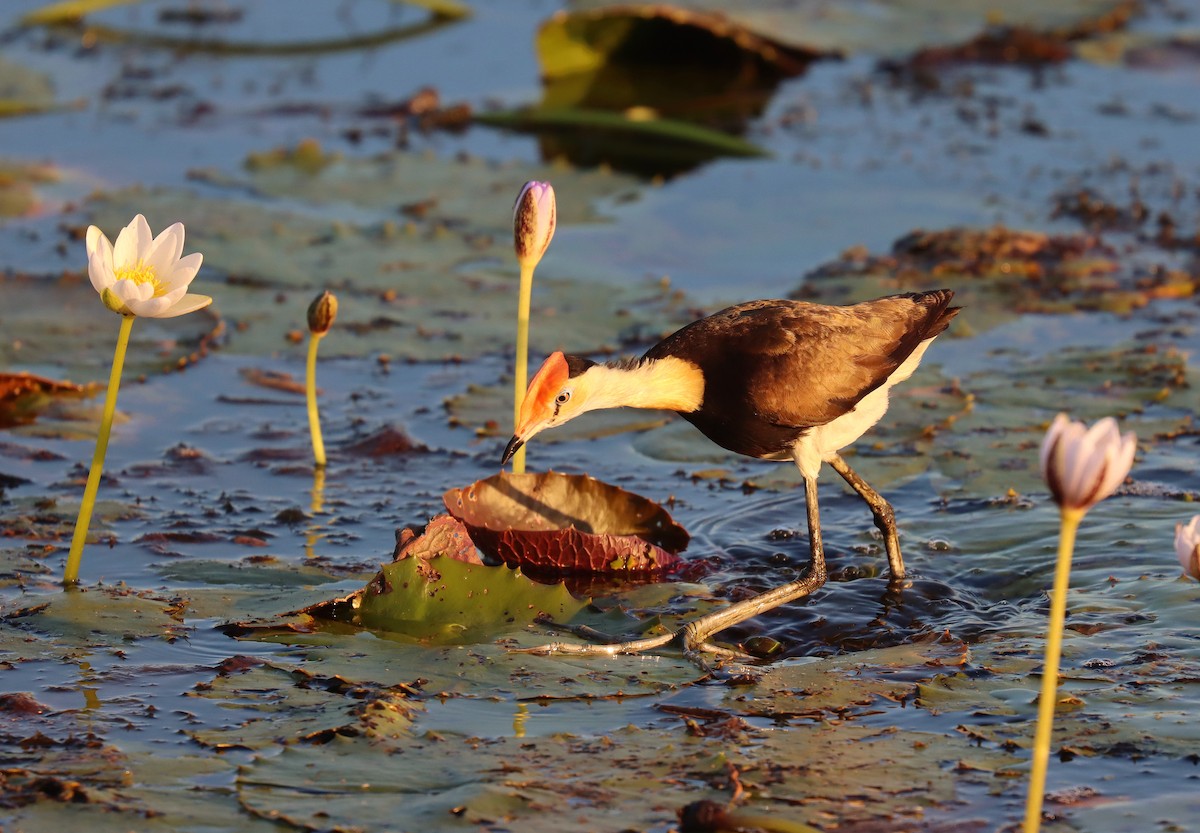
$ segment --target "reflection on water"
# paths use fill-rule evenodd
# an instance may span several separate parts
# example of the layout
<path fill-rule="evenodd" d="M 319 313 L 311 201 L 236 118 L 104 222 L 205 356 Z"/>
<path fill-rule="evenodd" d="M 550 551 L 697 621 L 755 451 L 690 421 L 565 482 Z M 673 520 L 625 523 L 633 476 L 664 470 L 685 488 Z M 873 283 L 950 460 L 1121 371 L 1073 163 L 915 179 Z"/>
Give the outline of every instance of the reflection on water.
<path fill-rule="evenodd" d="M 245 357 L 234 314 L 223 345 L 184 370 L 126 385 L 83 577 L 89 595 L 63 597 L 56 582 L 90 440 L 64 437 L 48 421 L 1 435 L 0 495 L 0 667 L 6 692 L 31 691 L 43 713 L 3 712 L 5 772 L 79 748 L 68 741 L 94 731 L 107 773 L 131 771 L 131 780 L 228 810 L 205 829 L 250 829 L 241 801 L 271 779 L 235 769 L 289 761 L 295 752 L 377 753 L 387 723 L 393 765 L 418 744 L 577 737 L 581 749 L 658 731 L 633 754 L 694 744 L 732 754 L 754 744 L 708 735 L 707 717 L 663 718 L 662 702 L 749 720 L 741 689 L 712 682 L 676 656 L 583 663 L 505 654 L 506 646 L 544 643 L 546 634 L 518 631 L 481 644 L 434 648 L 348 628 L 233 639 L 217 625 L 285 620 L 290 611 L 359 587 L 392 552 L 396 526 L 421 525 L 441 508 L 442 492 L 494 474 L 502 440 L 449 424 L 440 403 L 477 385 L 506 387 L 507 355 L 474 356 L 459 336 L 486 299 L 504 307 L 512 275 L 494 256 L 510 207 L 492 194 L 454 193 L 489 220 L 446 260 L 454 274 L 482 275 L 457 313 L 400 325 L 380 314 L 422 299 L 401 295 L 417 247 L 440 247 L 455 230 L 453 214 L 409 236 L 400 226 L 440 207 L 414 203 L 404 181 L 383 199 L 284 187 L 267 176 L 257 192 L 241 167 L 248 154 L 315 137 L 332 159 L 411 151 L 412 178 L 455 170 L 455 154 L 484 158 L 493 183 L 509 160 L 537 160 L 538 140 L 489 130 L 421 133 L 388 106 L 434 84 L 444 102 L 513 106 L 542 94 L 530 36 L 554 4 L 479 1 L 473 18 L 420 36 L 331 53 L 224 55 L 86 38 L 86 30 L 15 30 L 12 16 L 45 4 L 21 0 L 4 5 L 4 59 L 48 74 L 62 110 L 0 121 L 4 154 L 61 167 L 61 181 L 33 185 L 32 215 L 0 222 L 0 293 L 27 299 L 41 281 L 65 299 L 77 284 L 79 240 L 94 189 L 171 187 L 301 218 L 318 253 L 348 236 L 387 244 L 386 268 L 359 299 L 388 348 L 439 340 L 460 355 L 445 364 L 411 364 L 371 355 L 325 360 L 323 409 L 331 452 L 329 470 L 311 469 L 303 403 L 256 390 L 238 371 L 264 367 L 300 374 L 282 331 L 260 339 L 261 356 Z M 1195 384 L 1141 392 L 1123 355 L 1175 351 L 1184 384 L 1200 339 L 1191 282 L 1197 251 L 1179 232 L 1169 251 L 1146 251 L 1157 229 L 1104 234 L 1118 272 L 1093 275 L 1095 298 L 1138 285 L 1141 272 L 1179 271 L 1171 293 L 1101 312 L 1028 316 L 1015 309 L 967 311 L 853 461 L 895 504 L 910 580 L 889 588 L 879 541 L 863 504 L 828 477 L 820 485 L 831 581 L 819 592 L 721 635 L 732 643 L 766 635 L 784 646 L 772 667 L 791 669 L 896 646 L 965 645 L 960 664 L 942 658 L 886 671 L 910 686 L 897 701 L 855 689 L 835 708 L 752 719 L 769 736 L 867 725 L 916 748 L 969 737 L 980 755 L 1011 754 L 991 770 L 958 752 L 921 771 L 922 779 L 957 787 L 924 801 L 931 824 L 987 817 L 989 830 L 1015 818 L 1058 522 L 1028 462 L 1053 411 L 1082 402 L 1146 426 L 1133 487 L 1090 512 L 1078 542 L 1067 623 L 1063 690 L 1078 699 L 1062 722 L 1051 787 L 1095 789 L 1083 803 L 1054 805 L 1084 830 L 1132 830 L 1149 818 L 1193 818 L 1200 584 L 1180 579 L 1170 537 L 1196 491 Z M 822 64 L 766 94 L 724 102 L 772 158 L 708 164 L 664 185 L 617 179 L 557 235 L 543 290 L 556 300 L 541 311 L 579 349 L 636 350 L 652 333 L 640 325 L 596 335 L 580 326 L 600 296 L 667 276 L 645 300 L 678 314 L 711 301 L 791 294 L 809 270 L 857 244 L 879 255 L 910 229 L 1003 223 L 1044 231 L 1081 231 L 1078 217 L 1049 215 L 1064 182 L 1096 188 L 1119 209 L 1133 199 L 1183 230 L 1196 228 L 1195 60 L 1180 47 L 1171 70 L 1073 59 L 1050 73 L 993 66 L 931 91 L 888 86 L 863 56 Z M 798 476 L 701 450 L 674 426 L 643 422 L 640 432 L 540 445 L 537 466 L 599 477 L 664 503 L 693 536 L 682 568 L 669 585 L 586 587 L 623 627 L 635 613 L 672 621 L 802 575 L 809 557 Z M 341 3 L 272 33 L 300 42 L 422 26 L 430 13 L 400 3 Z M 238 269 L 209 272 L 214 295 L 241 293 L 241 314 L 286 310 L 278 288 L 256 273 L 280 260 L 267 232 L 241 249 Z M 178 3 L 154 3 L 107 10 L 95 22 L 113 31 L 181 29 Z M 367 457 L 346 452 L 356 441 L 396 422 L 429 451 Z M 56 375 L 55 357 L 20 353 L 22 316 L 0 309 L 4 345 L 24 368 Z M 164 324 L 142 348 L 147 369 L 179 352 L 183 332 Z M 225 31 L 238 42 L 285 3 L 248 4 Z M 1199 11 L 1191 0 L 1152 15 L 1142 32 L 1173 31 Z M 327 256 L 304 280 L 354 283 L 353 266 Z M 972 288 L 1021 276 L 939 275 L 987 305 L 996 297 Z M 770 761 L 753 770 L 794 788 L 808 763 Z M 656 794 L 655 818 L 590 827 L 666 829 L 675 817 Z M 504 788 L 520 775 L 500 767 L 452 782 Z M 669 782 L 701 793 L 719 776 L 696 768 Z M 881 277 L 887 292 L 933 276 Z M 388 701 L 415 706 L 412 729 Z M 245 725 L 267 725 L 251 751 Z M 953 399 L 953 421 L 937 410 L 939 399 Z M 61 810 L 40 797 L 29 813 Z M 1049 303 L 1056 287 L 1033 282 Z"/>

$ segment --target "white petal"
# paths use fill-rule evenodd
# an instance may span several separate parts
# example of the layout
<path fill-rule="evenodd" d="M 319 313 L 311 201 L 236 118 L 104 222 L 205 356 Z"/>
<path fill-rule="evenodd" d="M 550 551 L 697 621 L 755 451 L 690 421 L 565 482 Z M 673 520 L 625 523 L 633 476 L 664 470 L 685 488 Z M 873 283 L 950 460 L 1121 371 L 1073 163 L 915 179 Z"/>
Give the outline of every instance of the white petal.
<path fill-rule="evenodd" d="M 129 308 L 139 317 L 144 317 L 155 318 L 162 317 L 162 313 L 168 308 L 169 304 L 163 297 L 152 297 L 148 299 L 132 301 L 128 303 Z"/>
<path fill-rule="evenodd" d="M 175 263 L 172 271 L 161 276 L 161 280 L 172 289 L 188 287 L 195 277 L 202 265 L 203 255 L 197 252 L 180 259 Z"/>
<path fill-rule="evenodd" d="M 1081 508 L 1090 508 L 1099 498 L 1102 485 L 1106 477 L 1106 471 L 1108 464 L 1108 456 L 1105 448 L 1097 442 L 1094 435 L 1088 434 L 1078 446 L 1078 466 L 1073 494 L 1076 504 Z"/>
<path fill-rule="evenodd" d="M 1091 449 L 1087 442 L 1086 433 L 1083 423 L 1071 422 L 1065 430 L 1061 441 L 1059 476 L 1061 481 L 1064 503 L 1075 508 L 1079 508 L 1081 496 L 1088 473 Z"/>
<path fill-rule="evenodd" d="M 111 288 L 125 303 L 131 305 L 135 302 L 146 300 L 153 295 L 153 288 L 148 284 L 139 284 L 129 279 L 122 279 L 116 281 Z"/>
<path fill-rule="evenodd" d="M 197 294 L 186 294 L 181 300 L 155 317 L 166 318 L 176 317 L 199 310 L 211 304 L 213 299 L 211 297 Z"/>
<path fill-rule="evenodd" d="M 164 309 L 171 306 L 182 298 L 186 294 L 187 286 L 179 286 L 158 297 L 158 300 L 164 301 Z"/>
<path fill-rule="evenodd" d="M 170 274 L 182 250 L 182 240 L 183 226 L 179 222 L 159 234 L 151 243 L 142 256 L 147 266 L 151 267 L 157 276 L 162 277 Z"/>
<path fill-rule="evenodd" d="M 1191 552 L 1194 548 L 1195 540 L 1194 527 L 1199 516 L 1194 516 L 1188 525 L 1176 524 L 1175 528 L 1174 545 L 1177 557 L 1182 567 L 1186 570 Z"/>
<path fill-rule="evenodd" d="M 1175 535 L 1175 548 L 1178 560 L 1185 574 L 1200 579 L 1200 553 L 1197 548 L 1200 543 L 1200 533 L 1197 528 L 1200 523 L 1200 515 L 1195 515 L 1187 525 L 1177 524 Z"/>
<path fill-rule="evenodd" d="M 120 232 L 114 245 L 114 266 L 118 269 L 135 264 L 152 238 L 148 225 L 143 215 L 139 214 L 125 227 Z"/>
<path fill-rule="evenodd" d="M 1108 450 L 1108 465 L 1104 484 L 1097 500 L 1103 499 L 1113 494 L 1121 485 L 1130 471 L 1136 451 L 1136 437 L 1133 432 L 1128 432 L 1123 438 L 1117 437 L 1113 438 L 1113 443 Z"/>
<path fill-rule="evenodd" d="M 98 227 L 92 225 L 88 227 L 85 240 L 86 244 L 86 249 L 89 259 L 93 255 L 97 248 L 100 239 L 107 241 L 106 237 Z M 109 247 L 111 250 L 111 243 Z"/>
<path fill-rule="evenodd" d="M 98 292 L 102 292 L 105 288 L 111 287 L 116 278 L 112 269 L 111 247 L 106 239 L 101 238 L 100 250 L 93 253 L 89 259 L 88 266 L 89 277 L 94 288 Z"/>

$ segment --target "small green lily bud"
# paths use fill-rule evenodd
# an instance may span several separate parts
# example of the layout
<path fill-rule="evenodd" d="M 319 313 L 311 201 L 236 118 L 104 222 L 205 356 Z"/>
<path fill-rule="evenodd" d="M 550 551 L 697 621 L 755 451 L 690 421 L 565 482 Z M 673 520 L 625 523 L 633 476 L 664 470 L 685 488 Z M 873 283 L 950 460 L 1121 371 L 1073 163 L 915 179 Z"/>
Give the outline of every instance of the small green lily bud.
<path fill-rule="evenodd" d="M 534 268 L 542 258 L 550 243 L 556 229 L 556 203 L 554 189 L 548 182 L 529 181 L 523 187 L 514 205 L 514 248 L 518 262 L 522 267 Z"/>
<path fill-rule="evenodd" d="M 311 333 L 317 336 L 323 336 L 329 331 L 337 315 L 338 303 L 335 295 L 327 290 L 320 295 L 316 297 L 309 307 L 307 313 L 307 322 Z"/>

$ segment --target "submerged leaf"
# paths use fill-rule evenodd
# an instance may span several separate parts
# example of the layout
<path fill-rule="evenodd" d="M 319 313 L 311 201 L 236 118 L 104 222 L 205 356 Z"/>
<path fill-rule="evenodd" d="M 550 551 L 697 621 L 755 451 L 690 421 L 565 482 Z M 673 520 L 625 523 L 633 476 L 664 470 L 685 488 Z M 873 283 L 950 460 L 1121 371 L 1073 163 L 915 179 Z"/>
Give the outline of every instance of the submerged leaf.
<path fill-rule="evenodd" d="M 442 497 L 449 512 L 466 524 L 477 547 L 506 563 L 561 573 L 625 571 L 658 573 L 670 569 L 679 561 L 676 554 L 686 548 L 690 536 L 662 507 L 645 498 L 584 475 L 552 473 L 514 475 L 503 472 L 462 489 L 451 489 Z"/>

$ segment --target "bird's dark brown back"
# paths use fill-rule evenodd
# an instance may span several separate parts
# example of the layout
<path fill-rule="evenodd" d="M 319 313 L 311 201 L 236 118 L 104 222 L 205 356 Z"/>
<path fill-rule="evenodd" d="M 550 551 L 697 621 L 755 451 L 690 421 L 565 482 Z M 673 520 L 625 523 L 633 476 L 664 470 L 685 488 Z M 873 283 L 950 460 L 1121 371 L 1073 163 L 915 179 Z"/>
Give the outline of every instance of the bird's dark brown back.
<path fill-rule="evenodd" d="M 786 451 L 805 430 L 840 417 L 888 379 L 922 342 L 943 332 L 960 308 L 949 306 L 953 291 L 942 290 L 890 296 L 849 306 L 830 306 L 791 300 L 761 300 L 736 305 L 688 325 L 648 350 L 646 358 L 674 356 L 696 363 L 706 377 L 703 403 L 698 411 L 683 415 L 715 442 L 738 453 L 756 457 L 774 456 Z"/>

